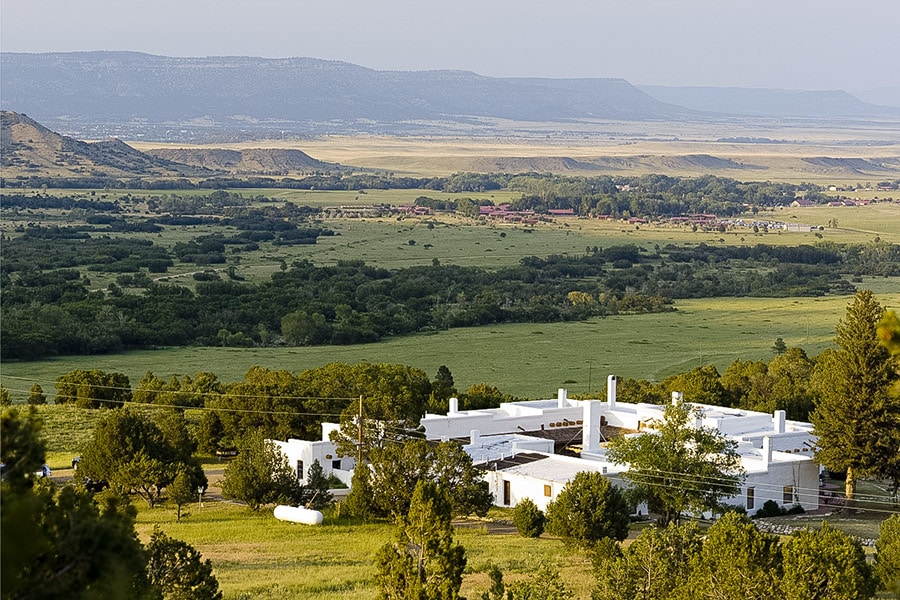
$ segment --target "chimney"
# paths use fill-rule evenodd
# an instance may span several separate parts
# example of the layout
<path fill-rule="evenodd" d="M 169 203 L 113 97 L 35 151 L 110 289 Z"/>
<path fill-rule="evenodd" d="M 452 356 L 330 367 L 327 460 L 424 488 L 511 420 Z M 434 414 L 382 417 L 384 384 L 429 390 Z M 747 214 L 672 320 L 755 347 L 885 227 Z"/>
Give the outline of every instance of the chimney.
<path fill-rule="evenodd" d="M 608 408 L 612 410 L 616 408 L 616 375 L 609 375 L 607 381 L 607 398 Z"/>
<path fill-rule="evenodd" d="M 458 398 L 454 397 L 449 398 L 449 407 L 448 414 L 453 414 L 458 412 Z"/>
<path fill-rule="evenodd" d="M 583 415 L 582 447 L 584 452 L 599 452 L 599 436 L 600 402 L 595 400 L 593 401 L 589 400 L 584 403 Z"/>
<path fill-rule="evenodd" d="M 785 433 L 786 429 L 785 423 L 786 417 L 786 410 L 776 410 L 773 415 L 774 427 L 774 433 L 779 434 Z"/>
<path fill-rule="evenodd" d="M 672 400 L 672 404 L 676 406 L 680 405 L 683 401 L 683 392 L 673 391 L 671 395 Z"/>
<path fill-rule="evenodd" d="M 771 441 L 769 436 L 764 436 L 762 442 L 762 453 L 764 464 L 768 466 L 768 465 L 772 460 L 772 454 Z"/>
<path fill-rule="evenodd" d="M 480 434 L 479 430 L 474 429 L 470 431 L 470 444 L 474 446 L 480 443 Z"/>
<path fill-rule="evenodd" d="M 567 407 L 567 392 L 565 388 L 558 388 L 558 408 L 563 408 Z"/>

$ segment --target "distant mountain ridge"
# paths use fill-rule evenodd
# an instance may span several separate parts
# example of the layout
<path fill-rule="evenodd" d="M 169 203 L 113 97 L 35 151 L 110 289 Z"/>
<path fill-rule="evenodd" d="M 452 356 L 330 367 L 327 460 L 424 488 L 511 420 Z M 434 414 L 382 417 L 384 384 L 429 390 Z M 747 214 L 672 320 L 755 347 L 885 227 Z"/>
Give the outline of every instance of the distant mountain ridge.
<path fill-rule="evenodd" d="M 662 101 L 682 106 L 691 110 L 724 114 L 755 116 L 772 116 L 810 118 L 900 118 L 900 108 L 877 105 L 865 102 L 842 90 L 813 91 L 774 89 L 754 89 L 727 87 L 675 87 L 643 85 L 637 88 Z"/>
<path fill-rule="evenodd" d="M 101 139 L 109 136 L 160 141 L 222 141 L 267 137 L 347 133 L 406 135 L 457 133 L 495 135 L 495 123 L 573 123 L 593 121 L 649 121 L 694 122 L 739 115 L 758 117 L 793 117 L 815 119 L 850 118 L 900 120 L 900 109 L 869 104 L 841 91 L 817 92 L 734 88 L 635 86 L 623 79 L 603 78 L 565 79 L 488 77 L 465 71 L 379 71 L 350 63 L 309 58 L 209 57 L 168 57 L 132 52 L 99 51 L 63 53 L 0 53 L 1 109 L 28 114 L 52 128 L 83 139 Z"/>
<path fill-rule="evenodd" d="M 453 127 L 477 127 L 481 118 L 523 121 L 565 121 L 578 119 L 673 120 L 689 118 L 691 111 L 660 102 L 621 79 L 538 79 L 492 78 L 465 71 L 378 71 L 348 63 L 307 58 L 272 59 L 243 57 L 174 58 L 129 52 L 38 53 L 1 53 L 0 60 L 3 89 L 0 108 L 26 113 L 54 128 L 73 130 L 99 124 L 136 131 L 141 127 L 152 140 L 179 135 L 181 127 L 222 127 L 234 130 L 285 130 L 295 133 L 403 132 L 420 127 L 422 122 L 449 123 Z"/>

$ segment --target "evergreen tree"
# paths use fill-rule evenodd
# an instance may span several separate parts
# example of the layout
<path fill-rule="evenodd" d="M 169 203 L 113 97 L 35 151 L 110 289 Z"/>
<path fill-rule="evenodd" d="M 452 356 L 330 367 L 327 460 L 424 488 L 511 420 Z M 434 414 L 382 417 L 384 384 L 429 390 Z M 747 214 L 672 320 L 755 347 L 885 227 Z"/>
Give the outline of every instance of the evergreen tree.
<path fill-rule="evenodd" d="M 181 468 L 170 485 L 166 489 L 169 500 L 173 502 L 176 506 L 176 520 L 179 521 L 182 516 L 182 507 L 187 504 L 199 498 L 199 493 L 198 488 L 205 485 L 201 484 L 197 485 L 189 472 L 185 468 Z"/>
<path fill-rule="evenodd" d="M 451 506 L 447 495 L 433 482 L 421 480 L 416 485 L 408 513 L 399 520 L 395 541 L 382 547 L 376 555 L 376 584 L 379 590 L 379 598 L 383 600 L 458 600 L 462 580 L 462 574 L 466 564 L 465 549 L 453 540 L 453 532 L 451 522 Z"/>
<path fill-rule="evenodd" d="M 643 529 L 636 540 L 622 551 L 608 539 L 596 546 L 594 555 L 596 582 L 592 597 L 596 600 L 677 600 L 684 598 L 694 599 L 693 591 L 685 588 L 691 572 L 691 567 L 702 546 L 697 526 L 693 522 L 682 525 L 670 523 L 665 527 L 650 526 Z"/>
<path fill-rule="evenodd" d="M 458 394 L 453 377 L 448 367 L 441 365 L 438 369 L 434 379 L 431 383 L 432 388 L 427 407 L 429 411 L 438 414 L 446 414 L 448 407 L 448 399 Z"/>
<path fill-rule="evenodd" d="M 557 570 L 549 565 L 543 564 L 525 580 L 513 583 L 508 586 L 508 600 L 572 600 L 576 595 L 566 586 Z"/>
<path fill-rule="evenodd" d="M 190 454 L 193 447 L 189 442 L 182 415 L 173 414 L 163 421 L 167 428 L 164 432 L 153 420 L 138 412 L 122 408 L 115 408 L 105 412 L 98 421 L 91 440 L 83 452 L 79 470 L 86 476 L 96 480 L 107 480 L 112 488 L 123 494 L 136 493 L 152 507 L 160 497 L 163 489 L 171 483 L 180 468 L 184 467 L 191 473 L 202 472 L 198 462 Z M 168 428 L 173 420 L 180 425 L 180 430 Z"/>
<path fill-rule="evenodd" d="M 46 404 L 47 400 L 42 388 L 39 384 L 35 383 L 31 388 L 28 400 L 28 404 L 33 405 L 42 405 Z"/>
<path fill-rule="evenodd" d="M 222 490 L 224 496 L 244 502 L 253 510 L 258 510 L 261 505 L 282 501 L 298 504 L 304 501 L 304 489 L 295 472 L 289 465 L 286 457 L 259 431 L 251 431 L 242 438 L 237 457 L 225 468 Z"/>
<path fill-rule="evenodd" d="M 692 598 L 699 600 L 719 600 L 725 598 L 739 598 L 743 600 L 766 600 L 777 597 L 781 566 L 781 554 L 777 536 L 760 532 L 749 519 L 735 512 L 728 512 L 709 528 L 701 551 L 693 557 L 690 579 L 685 589 L 692 590 Z"/>
<path fill-rule="evenodd" d="M 368 465 L 357 465 L 352 476 L 350 492 L 344 500 L 340 503 L 341 512 L 367 521 L 377 516 L 378 512 L 371 487 L 370 480 L 371 473 Z"/>
<path fill-rule="evenodd" d="M 157 527 L 152 533 L 150 542 L 147 547 L 148 559 L 148 575 L 150 580 L 162 593 L 164 600 L 222 600 L 222 593 L 218 587 L 218 582 L 212 571 L 212 565 L 208 559 L 203 561 L 200 553 L 188 543 L 169 537 Z"/>
<path fill-rule="evenodd" d="M 847 507 L 853 507 L 857 478 L 879 474 L 880 469 L 900 455 L 900 401 L 888 392 L 897 377 L 894 361 L 885 347 L 879 343 L 875 330 L 885 312 L 869 290 L 860 290 L 847 310 L 846 317 L 839 322 L 835 341 L 839 349 L 824 352 L 820 355 L 814 375 L 820 398 L 811 418 L 818 439 L 817 460 L 831 471 L 846 472 L 845 492 Z"/>
<path fill-rule="evenodd" d="M 808 529 L 796 532 L 783 544 L 783 574 L 780 597 L 786 600 L 866 600 L 874 595 L 876 581 L 859 542 L 840 531 L 832 528 L 824 521 L 821 529 Z"/>
<path fill-rule="evenodd" d="M 498 566 L 492 564 L 488 571 L 488 576 L 491 583 L 489 590 L 481 594 L 480 600 L 507 600 L 505 585 L 503 581 L 503 575 Z"/>
<path fill-rule="evenodd" d="M 159 597 L 158 592 L 149 582 L 146 575 L 146 556 L 134 529 L 136 510 L 113 493 L 98 496 L 99 505 L 88 491 L 69 485 L 59 489 L 49 480 L 32 478 L 31 473 L 45 461 L 43 446 L 38 437 L 40 423 L 33 411 L 24 415 L 13 409 L 4 411 L 2 417 L 2 461 L 9 466 L 0 485 L 0 571 L 0 595 L 4 598 L 33 598 L 37 600 L 49 600 L 57 598 L 117 598 L 154 599 Z"/>
<path fill-rule="evenodd" d="M 880 581 L 883 588 L 894 594 L 895 598 L 900 599 L 900 514 L 895 514 L 881 523 L 879 537 L 876 543 L 875 572 Z"/>
<path fill-rule="evenodd" d="M 307 507 L 315 510 L 322 510 L 330 505 L 333 501 L 333 496 L 329 490 L 328 479 L 324 475 L 324 470 L 318 460 L 314 460 L 308 471 L 307 480 L 305 491 L 306 495 L 309 499 L 307 502 Z"/>
<path fill-rule="evenodd" d="M 782 337 L 778 337 L 772 347 L 773 353 L 777 355 L 783 355 L 787 350 L 787 346 Z"/>
<path fill-rule="evenodd" d="M 621 541 L 627 537 L 630 511 L 622 491 L 611 483 L 607 478 L 596 472 L 579 472 L 565 487 L 555 500 L 548 505 L 546 515 L 547 522 L 546 529 L 548 533 L 561 537 L 567 546 L 577 546 L 589 548 L 601 539 L 608 537 Z"/>
<path fill-rule="evenodd" d="M 524 537 L 538 537 L 543 533 L 545 524 L 545 516 L 536 505 L 533 501 L 528 498 L 524 498 L 518 502 L 514 510 L 513 521 L 519 534 Z"/>

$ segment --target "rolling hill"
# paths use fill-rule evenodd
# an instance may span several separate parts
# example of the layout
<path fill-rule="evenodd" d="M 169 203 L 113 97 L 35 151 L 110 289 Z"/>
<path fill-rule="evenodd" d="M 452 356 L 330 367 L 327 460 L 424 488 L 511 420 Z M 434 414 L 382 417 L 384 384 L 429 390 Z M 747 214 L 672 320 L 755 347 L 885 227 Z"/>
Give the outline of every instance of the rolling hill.
<path fill-rule="evenodd" d="M 8 180 L 18 177 L 41 176 L 78 178 L 83 177 L 208 177 L 220 174 L 262 174 L 284 175 L 339 170 L 340 166 L 317 160 L 297 149 L 257 149 L 235 150 L 207 149 L 164 149 L 142 152 L 115 138 L 96 142 L 84 142 L 54 132 L 26 115 L 3 110 L 0 114 L 0 157 L 3 169 L 3 177 Z"/>
<path fill-rule="evenodd" d="M 174 177 L 207 176 L 214 173 L 210 170 L 152 156 L 139 151 L 117 139 L 89 143 L 58 134 L 25 115 L 3 110 L 0 114 L 0 151 L 5 178 L 32 175 L 64 177 L 120 177 L 141 176 Z"/>

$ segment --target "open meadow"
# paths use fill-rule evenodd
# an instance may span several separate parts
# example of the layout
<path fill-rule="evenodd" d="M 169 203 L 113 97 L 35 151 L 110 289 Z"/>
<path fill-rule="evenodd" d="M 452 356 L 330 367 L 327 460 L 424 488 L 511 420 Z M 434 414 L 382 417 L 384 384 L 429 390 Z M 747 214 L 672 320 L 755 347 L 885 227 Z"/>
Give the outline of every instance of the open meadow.
<path fill-rule="evenodd" d="M 651 250 L 668 245 L 753 246 L 760 244 L 780 246 L 813 245 L 824 242 L 867 244 L 878 238 L 887 243 L 900 243 L 900 203 L 883 201 L 865 206 L 784 207 L 743 216 L 747 219 L 810 225 L 822 230 L 790 231 L 776 229 L 755 233 L 748 227 L 732 226 L 723 232 L 698 230 L 664 221 L 642 224 L 582 218 L 558 218 L 532 225 L 487 221 L 450 214 L 372 218 L 314 218 L 313 225 L 333 231 L 334 235 L 318 237 L 315 244 L 278 246 L 263 241 L 257 250 L 229 251 L 226 265 L 205 266 L 178 262 L 164 274 L 152 276 L 156 280 L 193 286 L 192 275 L 198 271 L 231 268 L 236 275 L 254 283 L 267 280 L 272 274 L 299 260 L 309 260 L 317 265 L 332 265 L 345 260 L 361 260 L 369 264 L 390 269 L 432 264 L 435 260 L 443 264 L 492 268 L 516 265 L 525 257 L 557 255 L 581 256 L 588 248 L 632 244 Z M 233 191 L 249 198 L 259 197 L 319 208 L 381 204 L 410 205 L 419 195 L 446 201 L 467 197 L 502 203 L 518 197 L 517 193 L 500 191 L 458 194 L 421 190 L 370 190 L 365 192 L 262 189 Z M 161 233 L 109 233 L 113 236 L 141 237 L 167 249 L 207 234 L 234 235 L 236 229 L 218 225 L 192 225 L 188 226 L 165 226 Z M 73 211 L 26 211 L 4 220 L 0 226 L 4 234 L 16 237 L 15 227 L 26 222 L 50 226 L 83 224 L 85 215 Z M 97 198 L 116 202 L 128 198 L 140 208 L 145 198 L 170 192 L 149 191 L 93 190 Z M 120 274 L 92 269 L 88 274 L 93 289 L 105 289 Z M 49 190 L 51 194 L 90 197 L 91 191 Z M 192 194 L 212 193 L 204 190 Z"/>
<path fill-rule="evenodd" d="M 321 598 L 335 598 L 347 600 L 368 600 L 376 597 L 374 556 L 378 548 L 392 539 L 394 528 L 387 524 L 359 524 L 329 517 L 321 527 L 311 527 L 275 520 L 270 508 L 254 513 L 244 506 L 221 500 L 190 505 L 190 517 L 176 522 L 173 508 L 140 509 L 137 530 L 145 541 L 157 525 L 170 536 L 187 541 L 212 562 L 226 600 L 311 600 Z M 549 564 L 559 569 L 564 579 L 580 599 L 589 597 L 592 580 L 590 560 L 584 556 L 567 552 L 559 540 L 546 537 L 536 540 L 519 537 L 513 528 L 506 527 L 503 534 L 490 533 L 487 524 L 474 522 L 456 528 L 454 538 L 466 548 L 467 562 L 461 594 L 472 599 L 490 587 L 487 572 L 492 563 L 502 569 L 507 582 L 525 578 L 542 564 Z"/>
<path fill-rule="evenodd" d="M 189 347 L 127 352 L 105 355 L 61 357 L 31 362 L 7 361 L 2 366 L 2 381 L 17 400 L 24 401 L 33 383 L 39 383 L 50 396 L 56 377 L 74 369 L 98 369 L 125 373 L 134 385 L 148 370 L 163 378 L 173 374 L 193 374 L 200 371 L 214 372 L 222 381 L 238 381 L 252 365 L 298 372 L 333 362 L 397 363 L 420 368 L 433 377 L 440 365 L 449 367 L 460 390 L 477 383 L 496 385 L 502 392 L 529 398 L 554 397 L 558 387 L 567 387 L 572 394 L 602 393 L 607 374 L 657 381 L 700 365 L 713 364 L 722 372 L 735 359 L 771 359 L 773 342 L 780 336 L 788 346 L 802 347 L 811 357 L 832 345 L 835 326 L 844 313 L 850 297 L 828 296 L 813 298 L 721 298 L 677 301 L 675 312 L 595 318 L 585 322 L 534 324 L 509 324 L 457 329 L 390 339 L 378 343 L 341 346 L 254 348 Z M 866 279 L 861 286 L 872 289 L 883 306 L 900 310 L 900 282 L 895 278 Z"/>

